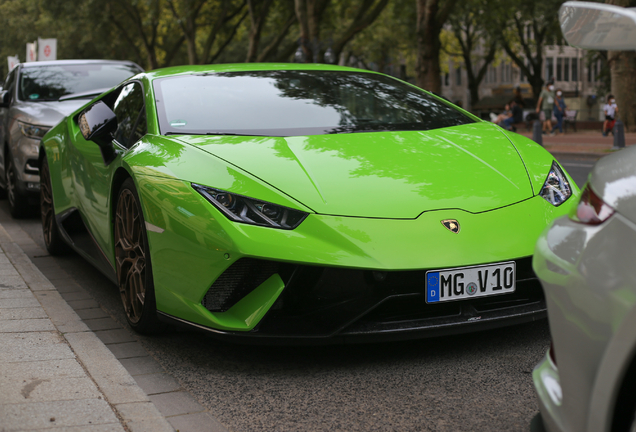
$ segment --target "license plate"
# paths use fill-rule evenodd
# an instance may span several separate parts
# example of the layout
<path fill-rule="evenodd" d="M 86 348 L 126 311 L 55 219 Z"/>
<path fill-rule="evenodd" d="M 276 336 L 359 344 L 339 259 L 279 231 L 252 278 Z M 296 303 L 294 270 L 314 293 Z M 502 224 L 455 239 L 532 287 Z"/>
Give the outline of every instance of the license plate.
<path fill-rule="evenodd" d="M 435 303 L 510 293 L 515 291 L 515 262 L 500 263 L 441 270 L 437 271 L 427 271 L 426 276 L 426 283 L 427 303 Z"/>

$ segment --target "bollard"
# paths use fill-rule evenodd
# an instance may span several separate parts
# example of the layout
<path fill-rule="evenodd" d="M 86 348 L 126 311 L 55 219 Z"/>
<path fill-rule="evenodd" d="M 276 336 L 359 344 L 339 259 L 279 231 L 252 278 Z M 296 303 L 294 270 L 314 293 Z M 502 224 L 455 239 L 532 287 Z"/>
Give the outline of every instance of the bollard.
<path fill-rule="evenodd" d="M 533 134 L 532 139 L 537 143 L 540 145 L 543 145 L 542 134 L 542 122 L 539 120 L 535 120 L 533 124 Z"/>
<path fill-rule="evenodd" d="M 614 126 L 613 131 L 613 136 L 614 142 L 612 150 L 619 150 L 625 147 L 624 125 L 620 119 L 617 119 Z"/>

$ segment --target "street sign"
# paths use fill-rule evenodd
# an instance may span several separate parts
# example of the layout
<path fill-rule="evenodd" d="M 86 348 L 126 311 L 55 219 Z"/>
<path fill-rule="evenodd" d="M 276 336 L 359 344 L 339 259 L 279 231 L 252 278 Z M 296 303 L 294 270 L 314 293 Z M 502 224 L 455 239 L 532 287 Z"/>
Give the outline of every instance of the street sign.
<path fill-rule="evenodd" d="M 57 39 L 53 38 L 49 39 L 44 39 L 38 38 L 38 56 L 37 60 L 42 61 L 57 60 Z"/>
<path fill-rule="evenodd" d="M 15 56 L 8 56 L 7 58 L 8 64 L 8 68 L 9 72 L 16 66 L 20 63 L 19 60 L 18 56 L 17 55 Z"/>
<path fill-rule="evenodd" d="M 32 62 L 37 61 L 37 53 L 36 42 L 32 42 L 34 43 L 27 43 L 26 46 L 26 61 L 24 62 Z"/>

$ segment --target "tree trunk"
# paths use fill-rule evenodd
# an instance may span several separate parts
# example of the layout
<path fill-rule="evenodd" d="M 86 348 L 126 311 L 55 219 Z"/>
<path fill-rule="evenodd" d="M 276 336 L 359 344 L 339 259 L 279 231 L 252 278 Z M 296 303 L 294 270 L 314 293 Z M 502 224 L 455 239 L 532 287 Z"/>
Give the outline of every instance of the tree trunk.
<path fill-rule="evenodd" d="M 445 0 L 444 6 L 440 8 L 440 0 L 416 0 L 417 11 L 416 16 L 417 53 L 416 72 L 416 84 L 420 87 L 435 93 L 441 94 L 441 72 L 439 58 L 441 48 L 440 35 L 441 30 L 457 0 Z"/>
<path fill-rule="evenodd" d="M 250 28 L 248 50 L 246 58 L 246 62 L 255 62 L 257 59 L 258 48 L 260 41 L 261 34 L 273 0 L 262 0 L 260 4 L 254 4 L 256 0 L 248 0 L 248 8 L 251 24 Z"/>
<path fill-rule="evenodd" d="M 618 116 L 625 125 L 625 130 L 631 132 L 636 132 L 636 75 L 633 73 L 636 69 L 636 53 L 629 51 L 609 51 L 608 56 L 610 65 L 611 77 L 611 91 L 615 98 L 619 109 Z"/>

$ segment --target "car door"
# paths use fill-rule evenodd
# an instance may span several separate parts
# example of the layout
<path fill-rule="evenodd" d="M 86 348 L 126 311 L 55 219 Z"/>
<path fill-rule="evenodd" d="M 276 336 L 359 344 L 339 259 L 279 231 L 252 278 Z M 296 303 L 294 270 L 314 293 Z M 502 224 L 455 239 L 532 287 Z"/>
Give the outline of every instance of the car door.
<path fill-rule="evenodd" d="M 9 122 L 10 118 L 9 107 L 0 107 L 0 185 L 5 186 L 5 162 L 6 148 L 8 140 L 7 134 L 9 130 Z M 3 86 L 3 92 L 0 92 L 2 96 L 6 90 L 10 101 L 12 100 L 15 93 L 15 85 L 17 73 L 19 67 L 15 67 L 8 75 Z"/>
<path fill-rule="evenodd" d="M 116 169 L 120 166 L 119 159 L 122 155 L 145 135 L 147 130 L 143 88 L 140 82 L 130 82 L 121 87 L 121 89 L 105 97 L 103 101 L 109 105 L 117 117 L 118 126 L 113 135 L 113 144 L 120 155 L 116 160 L 109 164 L 105 164 L 99 147 L 96 143 L 84 140 L 81 133 L 77 133 L 74 140 L 76 156 L 72 162 L 74 174 L 74 186 L 76 193 L 77 204 L 80 209 L 85 223 L 104 253 L 108 256 L 112 256 L 112 230 L 110 218 L 110 207 L 112 179 Z"/>

